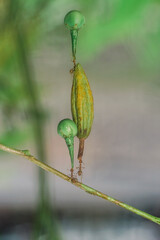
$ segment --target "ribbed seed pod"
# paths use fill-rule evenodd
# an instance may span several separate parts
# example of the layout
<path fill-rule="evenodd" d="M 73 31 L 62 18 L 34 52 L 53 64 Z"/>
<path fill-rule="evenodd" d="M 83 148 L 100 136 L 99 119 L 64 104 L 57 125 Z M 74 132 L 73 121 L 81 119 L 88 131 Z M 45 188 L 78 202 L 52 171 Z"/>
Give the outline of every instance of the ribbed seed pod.
<path fill-rule="evenodd" d="M 93 121 L 94 112 L 93 105 L 93 98 L 91 89 L 88 80 L 84 71 L 81 65 L 79 63 L 75 66 L 75 70 L 74 72 L 72 89 L 71 96 L 71 105 L 72 115 L 73 119 L 77 126 L 78 130 L 77 136 L 80 140 L 82 138 L 86 139 L 89 136 L 91 129 Z"/>
<path fill-rule="evenodd" d="M 84 146 L 84 140 L 89 136 L 91 129 L 93 121 L 94 114 L 93 103 L 93 98 L 89 83 L 85 73 L 81 65 L 78 62 L 75 67 L 74 72 L 72 89 L 71 96 L 71 105 L 72 115 L 73 119 L 77 126 L 78 131 L 77 136 L 80 140 L 78 157 L 80 164 L 80 166 L 78 174 L 81 175 L 82 173 L 81 168 L 82 158 Z"/>

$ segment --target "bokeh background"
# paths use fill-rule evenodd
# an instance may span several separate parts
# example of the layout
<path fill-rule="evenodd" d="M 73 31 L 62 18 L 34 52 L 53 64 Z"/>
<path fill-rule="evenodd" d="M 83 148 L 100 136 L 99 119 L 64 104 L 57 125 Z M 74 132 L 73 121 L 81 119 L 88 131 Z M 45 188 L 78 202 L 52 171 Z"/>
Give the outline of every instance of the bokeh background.
<path fill-rule="evenodd" d="M 81 0 L 77 1 L 69 0 L 0 0 L 0 142 L 9 146 L 21 149 L 27 149 L 41 160 L 47 163 L 66 174 L 70 174 L 70 163 L 68 151 L 64 141 L 57 133 L 57 123 L 64 118 L 71 118 L 70 99 L 72 76 L 69 71 L 72 67 L 71 44 L 69 31 L 64 27 L 63 20 L 66 13 L 74 9 L 79 10 L 85 15 L 86 25 L 79 33 L 77 52 L 77 61 L 81 63 L 88 77 L 93 92 L 95 113 L 92 131 L 85 144 L 83 182 L 118 199 L 156 216 L 160 216 L 160 190 L 159 186 L 160 178 L 159 172 L 160 164 L 160 83 L 159 76 L 160 48 L 160 2 L 156 0 Z M 29 161 L 13 155 L 0 152 L 0 240 L 6 240 L 37 239 L 41 240 L 62 239 L 86 240 L 95 239 L 136 240 L 134 239 L 159 240 L 160 228 L 155 224 L 150 222 L 109 203 L 88 194 L 49 173 L 45 174 Z M 78 138 L 75 142 L 75 155 L 78 150 Z"/>

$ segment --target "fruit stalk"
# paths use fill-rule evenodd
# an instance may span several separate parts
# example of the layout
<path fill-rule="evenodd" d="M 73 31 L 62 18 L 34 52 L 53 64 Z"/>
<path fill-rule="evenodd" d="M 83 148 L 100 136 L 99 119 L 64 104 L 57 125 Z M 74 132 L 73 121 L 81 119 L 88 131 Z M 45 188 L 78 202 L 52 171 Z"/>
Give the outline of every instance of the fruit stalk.
<path fill-rule="evenodd" d="M 76 64 L 76 49 L 77 45 L 78 31 L 76 30 L 71 30 L 70 32 L 71 36 L 72 48 L 72 52 L 74 67 Z"/>
<path fill-rule="evenodd" d="M 84 149 L 84 143 L 85 139 L 83 138 L 81 139 L 79 139 L 79 149 L 78 154 L 79 166 L 78 175 L 81 176 L 82 174 L 82 160 Z"/>
<path fill-rule="evenodd" d="M 71 161 L 71 168 L 74 168 L 74 138 L 72 137 L 68 138 L 65 138 L 65 141 L 68 148 Z"/>

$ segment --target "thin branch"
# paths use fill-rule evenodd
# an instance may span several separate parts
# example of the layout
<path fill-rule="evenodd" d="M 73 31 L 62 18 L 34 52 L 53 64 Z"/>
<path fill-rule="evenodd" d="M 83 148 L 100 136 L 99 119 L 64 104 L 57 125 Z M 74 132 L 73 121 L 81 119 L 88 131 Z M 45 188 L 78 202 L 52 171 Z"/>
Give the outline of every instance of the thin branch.
<path fill-rule="evenodd" d="M 71 183 L 77 187 L 80 188 L 88 193 L 99 197 L 111 202 L 132 212 L 140 216 L 160 225 L 160 218 L 153 216 L 145 212 L 135 208 L 131 206 L 113 198 L 105 194 L 86 185 L 77 181 L 74 181 L 74 183 L 70 177 L 55 169 L 44 163 L 43 163 L 30 154 L 28 150 L 19 150 L 8 147 L 4 145 L 0 144 L 0 150 L 2 150 L 6 152 L 8 152 L 19 155 L 26 158 L 41 168 L 58 176 L 66 181 L 70 182 Z"/>

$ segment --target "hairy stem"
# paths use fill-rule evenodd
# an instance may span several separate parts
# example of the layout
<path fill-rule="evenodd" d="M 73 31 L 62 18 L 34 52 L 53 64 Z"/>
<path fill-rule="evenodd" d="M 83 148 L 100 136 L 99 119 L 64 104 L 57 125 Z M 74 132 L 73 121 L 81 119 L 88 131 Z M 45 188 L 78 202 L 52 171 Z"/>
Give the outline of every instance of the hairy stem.
<path fill-rule="evenodd" d="M 87 192 L 88 193 L 104 199 L 113 203 L 128 210 L 129 211 L 134 213 L 155 223 L 159 225 L 160 225 L 160 218 L 156 217 L 145 212 L 135 208 L 125 203 L 111 197 L 97 190 L 77 181 L 72 181 L 71 177 L 70 177 L 55 169 L 44 163 L 43 163 L 30 154 L 28 150 L 19 150 L 8 147 L 4 145 L 0 144 L 0 150 L 1 150 L 15 154 L 22 156 L 29 160 L 41 168 L 58 176 L 66 181 L 70 182 L 71 183 L 77 187 Z"/>

